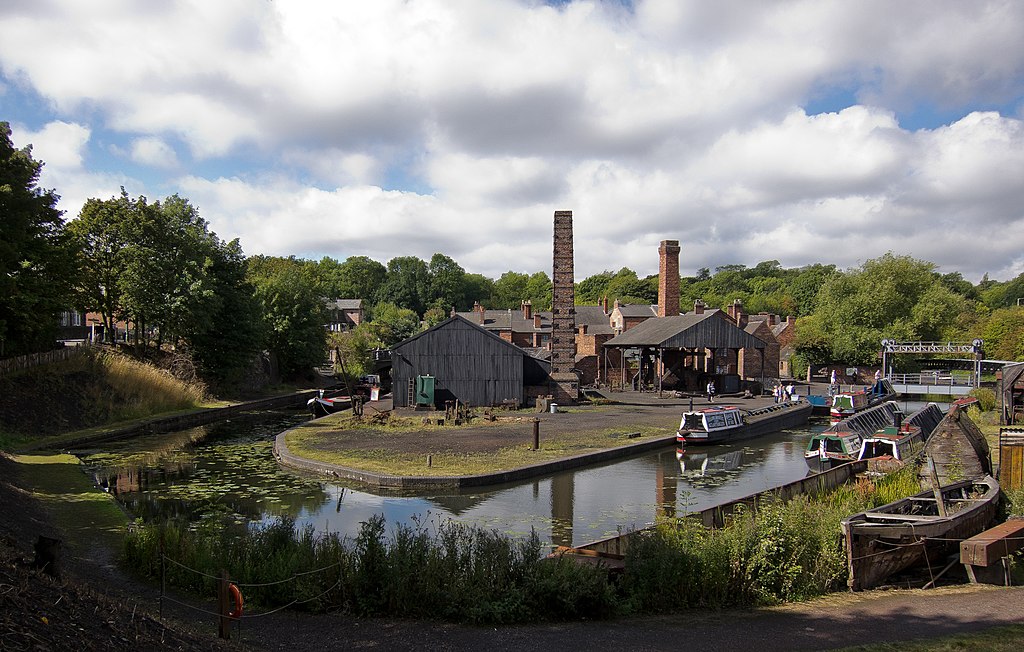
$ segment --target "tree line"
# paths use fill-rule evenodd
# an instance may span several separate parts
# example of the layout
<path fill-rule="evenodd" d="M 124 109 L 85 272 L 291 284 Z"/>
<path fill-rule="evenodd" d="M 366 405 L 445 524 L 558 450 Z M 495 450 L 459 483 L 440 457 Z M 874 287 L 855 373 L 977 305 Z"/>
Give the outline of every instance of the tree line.
<path fill-rule="evenodd" d="M 359 373 L 372 348 L 389 346 L 448 317 L 451 310 L 468 311 L 477 302 L 494 309 L 518 309 L 525 299 L 538 311 L 551 310 L 551 280 L 545 272 L 506 272 L 496 279 L 468 272 L 449 256 L 437 252 L 428 260 L 402 255 L 383 263 L 364 256 L 307 260 L 293 257 L 245 256 L 237 239 L 223 242 L 188 200 L 177 195 L 154 201 L 125 193 L 106 199 L 88 199 L 77 218 L 66 222 L 58 209 L 56 192 L 37 187 L 42 162 L 33 159 L 30 148 L 15 149 L 8 124 L 0 122 L 0 357 L 44 350 L 52 346 L 58 314 L 72 308 L 101 314 L 109 338 L 118 320 L 133 324 L 133 345 L 141 355 L 155 355 L 168 348 L 189 353 L 204 379 L 219 387 L 235 383 L 262 350 L 273 353 L 285 374 L 300 374 L 323 362 L 327 347 L 337 347 Z M 698 298 L 710 307 L 723 307 L 740 299 L 746 312 L 797 316 L 797 363 L 874 363 L 881 338 L 936 341 L 984 338 L 987 357 L 1024 361 L 1024 309 L 1016 304 L 1024 294 L 1024 274 L 1008 282 L 967 282 L 959 273 L 940 274 L 932 263 L 890 253 L 847 271 L 822 263 L 787 269 L 772 259 L 750 267 L 734 263 L 680 278 L 680 310 L 686 312 Z M 640 277 L 630 268 L 594 274 L 576 284 L 576 303 L 591 306 L 603 300 L 650 304 L 657 303 L 658 275 Z M 369 320 L 354 331 L 328 339 L 326 301 L 339 298 L 363 299 Z"/>

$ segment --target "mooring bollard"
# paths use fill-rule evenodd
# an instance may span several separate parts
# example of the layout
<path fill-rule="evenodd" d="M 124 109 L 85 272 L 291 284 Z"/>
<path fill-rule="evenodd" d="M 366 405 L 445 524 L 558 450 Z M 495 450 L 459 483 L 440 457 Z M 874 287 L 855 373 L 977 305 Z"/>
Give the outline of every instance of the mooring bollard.
<path fill-rule="evenodd" d="M 429 454 L 427 456 L 427 464 L 428 468 L 432 467 L 432 456 L 433 455 Z"/>
<path fill-rule="evenodd" d="M 532 450 L 539 450 L 539 430 L 540 420 L 536 416 L 533 420 L 533 439 Z"/>

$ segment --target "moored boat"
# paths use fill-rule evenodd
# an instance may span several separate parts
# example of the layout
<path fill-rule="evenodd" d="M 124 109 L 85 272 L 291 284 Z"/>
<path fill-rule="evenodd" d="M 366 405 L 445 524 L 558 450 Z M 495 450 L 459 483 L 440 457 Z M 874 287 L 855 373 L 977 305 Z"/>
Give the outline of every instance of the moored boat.
<path fill-rule="evenodd" d="M 754 437 L 807 423 L 811 410 L 811 404 L 804 401 L 776 404 L 753 410 L 744 410 L 736 406 L 717 406 L 684 412 L 677 433 L 677 440 L 682 444 L 696 445 L 713 444 Z"/>
<path fill-rule="evenodd" d="M 805 459 L 809 465 L 818 465 L 823 469 L 856 460 L 861 451 L 862 437 L 857 433 L 850 430 L 823 431 L 812 436 L 804 453 Z"/>
<path fill-rule="evenodd" d="M 995 520 L 999 494 L 999 483 L 989 475 L 981 479 L 960 481 L 941 488 L 942 510 L 934 491 L 928 491 L 843 519 L 842 528 L 845 537 L 849 576 L 848 585 L 853 590 L 863 590 L 877 586 L 896 573 L 926 562 L 936 561 L 960 546 L 959 542 L 985 530 Z"/>
<path fill-rule="evenodd" d="M 910 423 L 900 423 L 901 413 L 897 412 L 896 422 L 892 425 L 880 429 L 870 436 L 863 439 L 857 459 L 868 460 L 868 471 L 878 473 L 888 473 L 902 466 L 922 452 L 925 445 L 925 434 L 921 427 Z"/>
<path fill-rule="evenodd" d="M 883 378 L 878 380 L 871 388 L 856 391 L 840 392 L 834 395 L 829 413 L 832 419 L 836 420 L 847 418 L 859 412 L 896 398 L 897 393 L 889 381 Z"/>
<path fill-rule="evenodd" d="M 322 394 L 307 400 L 307 407 L 313 416 L 324 416 L 349 409 L 352 405 L 351 397 L 347 395 L 343 395 L 332 397 L 324 397 Z"/>

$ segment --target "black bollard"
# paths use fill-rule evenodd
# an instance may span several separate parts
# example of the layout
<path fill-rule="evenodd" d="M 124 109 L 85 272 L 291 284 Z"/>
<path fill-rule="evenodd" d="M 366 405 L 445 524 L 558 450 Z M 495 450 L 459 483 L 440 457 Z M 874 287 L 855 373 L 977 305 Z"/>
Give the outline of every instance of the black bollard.
<path fill-rule="evenodd" d="M 533 443 L 532 450 L 539 450 L 539 428 L 540 420 L 536 416 L 533 420 Z"/>

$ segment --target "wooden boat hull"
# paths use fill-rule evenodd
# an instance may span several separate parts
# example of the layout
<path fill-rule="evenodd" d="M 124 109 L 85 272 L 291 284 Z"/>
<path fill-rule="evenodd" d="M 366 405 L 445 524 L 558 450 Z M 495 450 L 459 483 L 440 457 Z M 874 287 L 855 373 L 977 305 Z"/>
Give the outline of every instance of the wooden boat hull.
<path fill-rule="evenodd" d="M 942 487 L 943 502 L 949 504 L 950 514 L 944 517 L 938 515 L 933 492 L 929 491 L 844 519 L 841 524 L 845 538 L 849 574 L 848 585 L 853 591 L 869 589 L 879 585 L 889 576 L 917 565 L 938 560 L 959 547 L 959 542 L 984 531 L 994 521 L 998 505 L 999 485 L 991 476 L 978 480 L 966 480 Z"/>
<path fill-rule="evenodd" d="M 748 419 L 742 425 L 724 430 L 714 430 L 710 432 L 679 430 L 677 439 L 680 443 L 688 445 L 706 445 L 726 443 L 738 440 L 747 439 L 779 431 L 786 428 L 796 427 L 806 423 L 810 415 L 812 407 L 810 403 L 802 401 L 795 403 L 784 403 L 773 407 L 772 411 Z"/>

